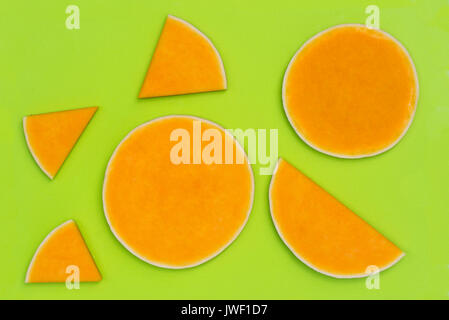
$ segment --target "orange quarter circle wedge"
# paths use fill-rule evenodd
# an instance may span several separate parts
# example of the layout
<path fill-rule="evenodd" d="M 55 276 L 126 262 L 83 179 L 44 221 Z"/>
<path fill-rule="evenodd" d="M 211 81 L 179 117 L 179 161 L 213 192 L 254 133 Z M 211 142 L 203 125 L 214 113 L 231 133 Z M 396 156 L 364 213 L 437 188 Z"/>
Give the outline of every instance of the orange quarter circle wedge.
<path fill-rule="evenodd" d="M 414 117 L 418 96 L 418 79 L 412 59 L 404 47 L 395 39 L 385 32 L 360 25 L 340 25 L 326 30 L 318 34 L 305 43 L 294 56 L 290 62 L 284 76 L 282 93 L 284 109 L 293 128 L 303 141 L 314 149 L 332 156 L 344 158 L 357 158 L 373 156 L 388 150 L 398 143 L 408 129 Z"/>
<path fill-rule="evenodd" d="M 47 236 L 36 251 L 29 266 L 26 277 L 25 283 L 54 282 L 65 282 L 70 275 L 76 274 L 75 278 L 82 282 L 92 282 L 101 280 L 101 276 L 80 232 L 76 224 L 73 220 L 69 220 L 56 228 L 51 232 Z"/>
<path fill-rule="evenodd" d="M 189 116 L 167 116 L 142 124 L 127 135 L 114 151 L 106 170 L 103 189 L 103 203 L 105 215 L 111 230 L 117 239 L 133 254 L 142 260 L 155 266 L 175 269 L 192 267 L 203 263 L 216 256 L 235 240 L 245 225 L 251 211 L 254 189 L 254 180 L 252 171 L 245 152 L 228 131 L 207 120 Z"/>
<path fill-rule="evenodd" d="M 225 72 L 222 60 L 218 52 L 210 40 L 200 31 L 189 23 L 176 17 L 169 15 L 167 18 L 154 53 L 140 92 L 139 98 L 144 98 L 177 95 L 222 90 L 226 89 L 227 83 Z"/>
<path fill-rule="evenodd" d="M 389 268 L 399 261 L 405 255 L 401 250 L 358 216 L 285 160 L 280 159 L 273 174 L 269 191 L 270 208 L 273 221 L 277 231 L 283 241 L 299 260 L 311 268 L 323 274 L 337 278 L 352 278 L 365 277 Z"/>
<path fill-rule="evenodd" d="M 77 109 L 53 112 L 27 116 L 23 118 L 23 126 L 27 145 L 34 159 L 43 172 L 51 179 L 53 179 L 66 159 L 98 108 L 96 107 L 88 107 Z"/>

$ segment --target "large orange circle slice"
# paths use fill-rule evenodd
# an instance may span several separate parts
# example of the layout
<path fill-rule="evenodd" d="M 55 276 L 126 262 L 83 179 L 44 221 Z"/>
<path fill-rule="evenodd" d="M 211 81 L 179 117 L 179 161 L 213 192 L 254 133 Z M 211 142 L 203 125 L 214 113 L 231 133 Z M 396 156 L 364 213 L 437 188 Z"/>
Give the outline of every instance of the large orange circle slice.
<path fill-rule="evenodd" d="M 407 51 L 400 43 L 387 33 L 360 25 L 341 25 L 326 30 L 313 37 L 302 46 L 291 60 L 284 77 L 283 86 L 283 105 L 289 121 L 299 136 L 310 146 L 319 151 L 333 156 L 345 158 L 358 158 L 376 155 L 393 147 L 403 136 L 412 122 L 416 107 L 418 95 L 418 81 L 414 65 Z"/>
<path fill-rule="evenodd" d="M 216 256 L 236 238 L 245 225 L 251 211 L 253 201 L 254 183 L 253 173 L 244 150 L 228 132 L 219 126 L 209 121 L 189 116 L 169 116 L 156 119 L 139 126 L 128 134 L 115 150 L 110 160 L 106 171 L 103 189 L 103 203 L 106 218 L 112 231 L 119 241 L 132 253 L 141 259 L 156 266 L 168 268 L 184 268 L 196 266 Z M 217 161 L 211 163 L 201 160 L 199 164 L 194 164 L 194 148 L 198 148 L 198 132 L 202 133 L 200 139 L 207 136 L 200 144 L 200 149 L 203 153 L 212 140 L 221 141 L 223 162 Z M 190 163 L 173 163 L 171 156 L 175 146 L 181 142 L 181 138 L 175 140 L 172 135 L 181 132 L 188 133 L 190 145 Z M 233 150 L 233 161 L 226 161 L 224 153 Z M 220 134 L 219 138 L 204 134 L 211 129 Z M 182 155 L 181 151 L 177 148 L 175 154 Z"/>

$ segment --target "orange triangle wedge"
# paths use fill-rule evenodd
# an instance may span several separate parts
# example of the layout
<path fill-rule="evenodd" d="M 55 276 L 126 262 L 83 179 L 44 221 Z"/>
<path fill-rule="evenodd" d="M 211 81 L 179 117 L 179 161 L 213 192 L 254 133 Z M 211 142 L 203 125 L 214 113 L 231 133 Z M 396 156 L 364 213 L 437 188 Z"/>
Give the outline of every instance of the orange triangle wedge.
<path fill-rule="evenodd" d="M 78 228 L 73 220 L 69 220 L 56 228 L 50 232 L 40 245 L 33 257 L 28 269 L 25 283 L 54 282 L 65 282 L 69 275 L 76 269 L 79 273 L 79 281 L 84 282 L 101 281 L 101 276 L 90 253 Z"/>
<path fill-rule="evenodd" d="M 167 18 L 140 92 L 139 98 L 157 97 L 222 90 L 226 89 L 227 85 L 225 72 L 221 58 L 218 52 L 212 43 L 203 33 L 187 22 L 170 15 Z"/>
<path fill-rule="evenodd" d="M 319 272 L 335 278 L 351 278 L 364 277 L 392 266 L 402 258 L 404 253 L 397 247 L 358 216 L 298 170 L 284 160 L 280 159 L 274 172 L 269 191 L 270 206 L 273 222 L 281 238 L 294 255 L 309 267 Z"/>
<path fill-rule="evenodd" d="M 54 178 L 70 152 L 79 138 L 92 117 L 98 109 L 97 107 L 84 108 L 27 116 L 23 118 L 23 124 L 25 136 L 29 150 L 39 166 L 50 179 Z"/>

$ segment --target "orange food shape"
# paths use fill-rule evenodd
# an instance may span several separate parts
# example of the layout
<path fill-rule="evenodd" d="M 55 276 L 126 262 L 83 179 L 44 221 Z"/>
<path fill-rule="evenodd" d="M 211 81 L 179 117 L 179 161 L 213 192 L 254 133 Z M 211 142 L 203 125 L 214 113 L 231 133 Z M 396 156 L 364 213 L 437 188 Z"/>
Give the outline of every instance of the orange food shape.
<path fill-rule="evenodd" d="M 227 86 L 226 77 L 222 61 L 218 52 L 210 40 L 202 33 L 190 24 L 178 18 L 172 16 L 168 16 L 161 34 L 138 98 L 176 95 L 220 90 L 224 90 Z"/>
<path fill-rule="evenodd" d="M 404 253 L 392 243 L 350 210 L 294 167 L 284 160 L 280 159 L 274 172 L 269 190 L 270 206 L 273 221 L 280 236 L 289 249 L 304 263 L 318 272 L 337 278 L 351 278 L 368 276 L 373 270 L 383 270 L 393 265 L 403 257 Z"/>
<path fill-rule="evenodd" d="M 101 276 L 89 251 L 77 226 L 73 220 L 69 220 L 56 228 L 43 240 L 32 259 L 26 277 L 26 283 L 49 282 L 65 282 L 68 277 L 75 272 L 79 272 L 79 281 L 84 282 L 101 281 Z"/>
<path fill-rule="evenodd" d="M 291 60 L 284 77 L 283 88 L 283 102 L 285 111 L 291 124 L 299 136 L 310 146 L 324 153 L 341 158 L 357 158 L 376 155 L 393 147 L 406 132 L 412 121 L 416 108 L 418 93 L 418 80 L 412 60 L 403 46 L 387 33 L 358 25 L 342 25 L 323 31 L 304 44 Z"/>
<path fill-rule="evenodd" d="M 39 166 L 51 180 L 57 173 L 82 133 L 92 117 L 98 108 L 96 107 L 89 107 L 78 109 L 27 116 L 23 118 L 23 124 L 25 136 L 29 150 Z"/>
<path fill-rule="evenodd" d="M 107 167 L 103 190 L 103 200 L 105 215 L 112 231 L 119 241 L 132 253 L 141 259 L 156 266 L 168 268 L 183 268 L 196 266 L 216 256 L 234 240 L 243 228 L 249 216 L 253 200 L 254 185 L 252 171 L 243 149 L 228 132 L 217 125 L 206 120 L 188 116 L 170 116 L 153 120 L 138 127 L 129 133 L 116 149 Z M 222 155 L 214 163 L 206 162 L 203 154 L 207 154 L 212 141 L 220 142 L 221 146 L 213 151 Z M 182 154 L 187 155 L 184 162 L 178 163 L 172 160 L 172 154 L 175 149 L 177 155 Z M 185 134 L 186 139 L 172 137 L 180 132 Z M 183 141 L 187 143 L 182 151 L 176 147 Z M 213 132 L 219 135 L 209 136 Z"/>

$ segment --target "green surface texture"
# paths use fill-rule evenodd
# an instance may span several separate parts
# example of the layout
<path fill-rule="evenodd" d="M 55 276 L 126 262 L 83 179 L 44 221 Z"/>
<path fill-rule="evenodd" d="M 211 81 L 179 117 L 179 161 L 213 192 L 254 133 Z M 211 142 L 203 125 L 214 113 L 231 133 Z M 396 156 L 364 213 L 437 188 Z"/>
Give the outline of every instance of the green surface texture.
<path fill-rule="evenodd" d="M 448 298 L 449 282 L 449 5 L 448 0 L 384 1 L 271 1 L 211 0 L 169 1 L 144 0 L 116 1 L 85 0 L 51 1 L 0 0 L 0 142 L 3 150 L 0 159 L 0 251 L 0 298 L 7 299 L 217 299 L 389 299 Z M 279 129 L 279 154 L 308 175 L 406 252 L 406 256 L 395 266 L 380 274 L 380 290 L 367 290 L 364 279 L 334 279 L 316 272 L 301 263 L 280 240 L 271 221 L 268 200 L 269 176 L 259 175 L 260 164 L 253 164 L 255 176 L 255 200 L 248 224 L 233 244 L 213 260 L 194 268 L 182 270 L 165 270 L 145 263 L 128 252 L 111 233 L 103 213 L 101 194 L 105 169 L 112 152 L 124 136 L 138 125 L 157 117 L 172 114 L 187 114 L 206 118 L 228 128 Z M 299 47 L 314 34 L 337 24 L 366 22 L 365 7 L 371 4 L 380 6 L 380 27 L 398 39 L 409 51 L 415 63 L 419 79 L 420 95 L 415 119 L 405 137 L 391 150 L 378 156 L 356 160 L 339 159 L 324 155 L 307 146 L 295 133 L 289 124 L 282 108 L 281 93 L 282 78 L 288 63 Z M 138 100 L 137 96 L 165 19 L 169 13 L 193 24 L 210 38 L 222 56 L 228 79 L 227 91 Z M 104 278 L 100 283 L 82 283 L 80 290 L 67 290 L 64 284 L 24 284 L 25 273 L 36 248 L 51 230 L 68 219 L 75 219 Z M 36 165 L 26 145 L 22 127 L 22 117 L 31 114 L 95 105 L 100 108 L 53 182 Z M 68 30 L 65 26 L 66 8 L 70 3 L 80 7 L 80 30 Z"/>

